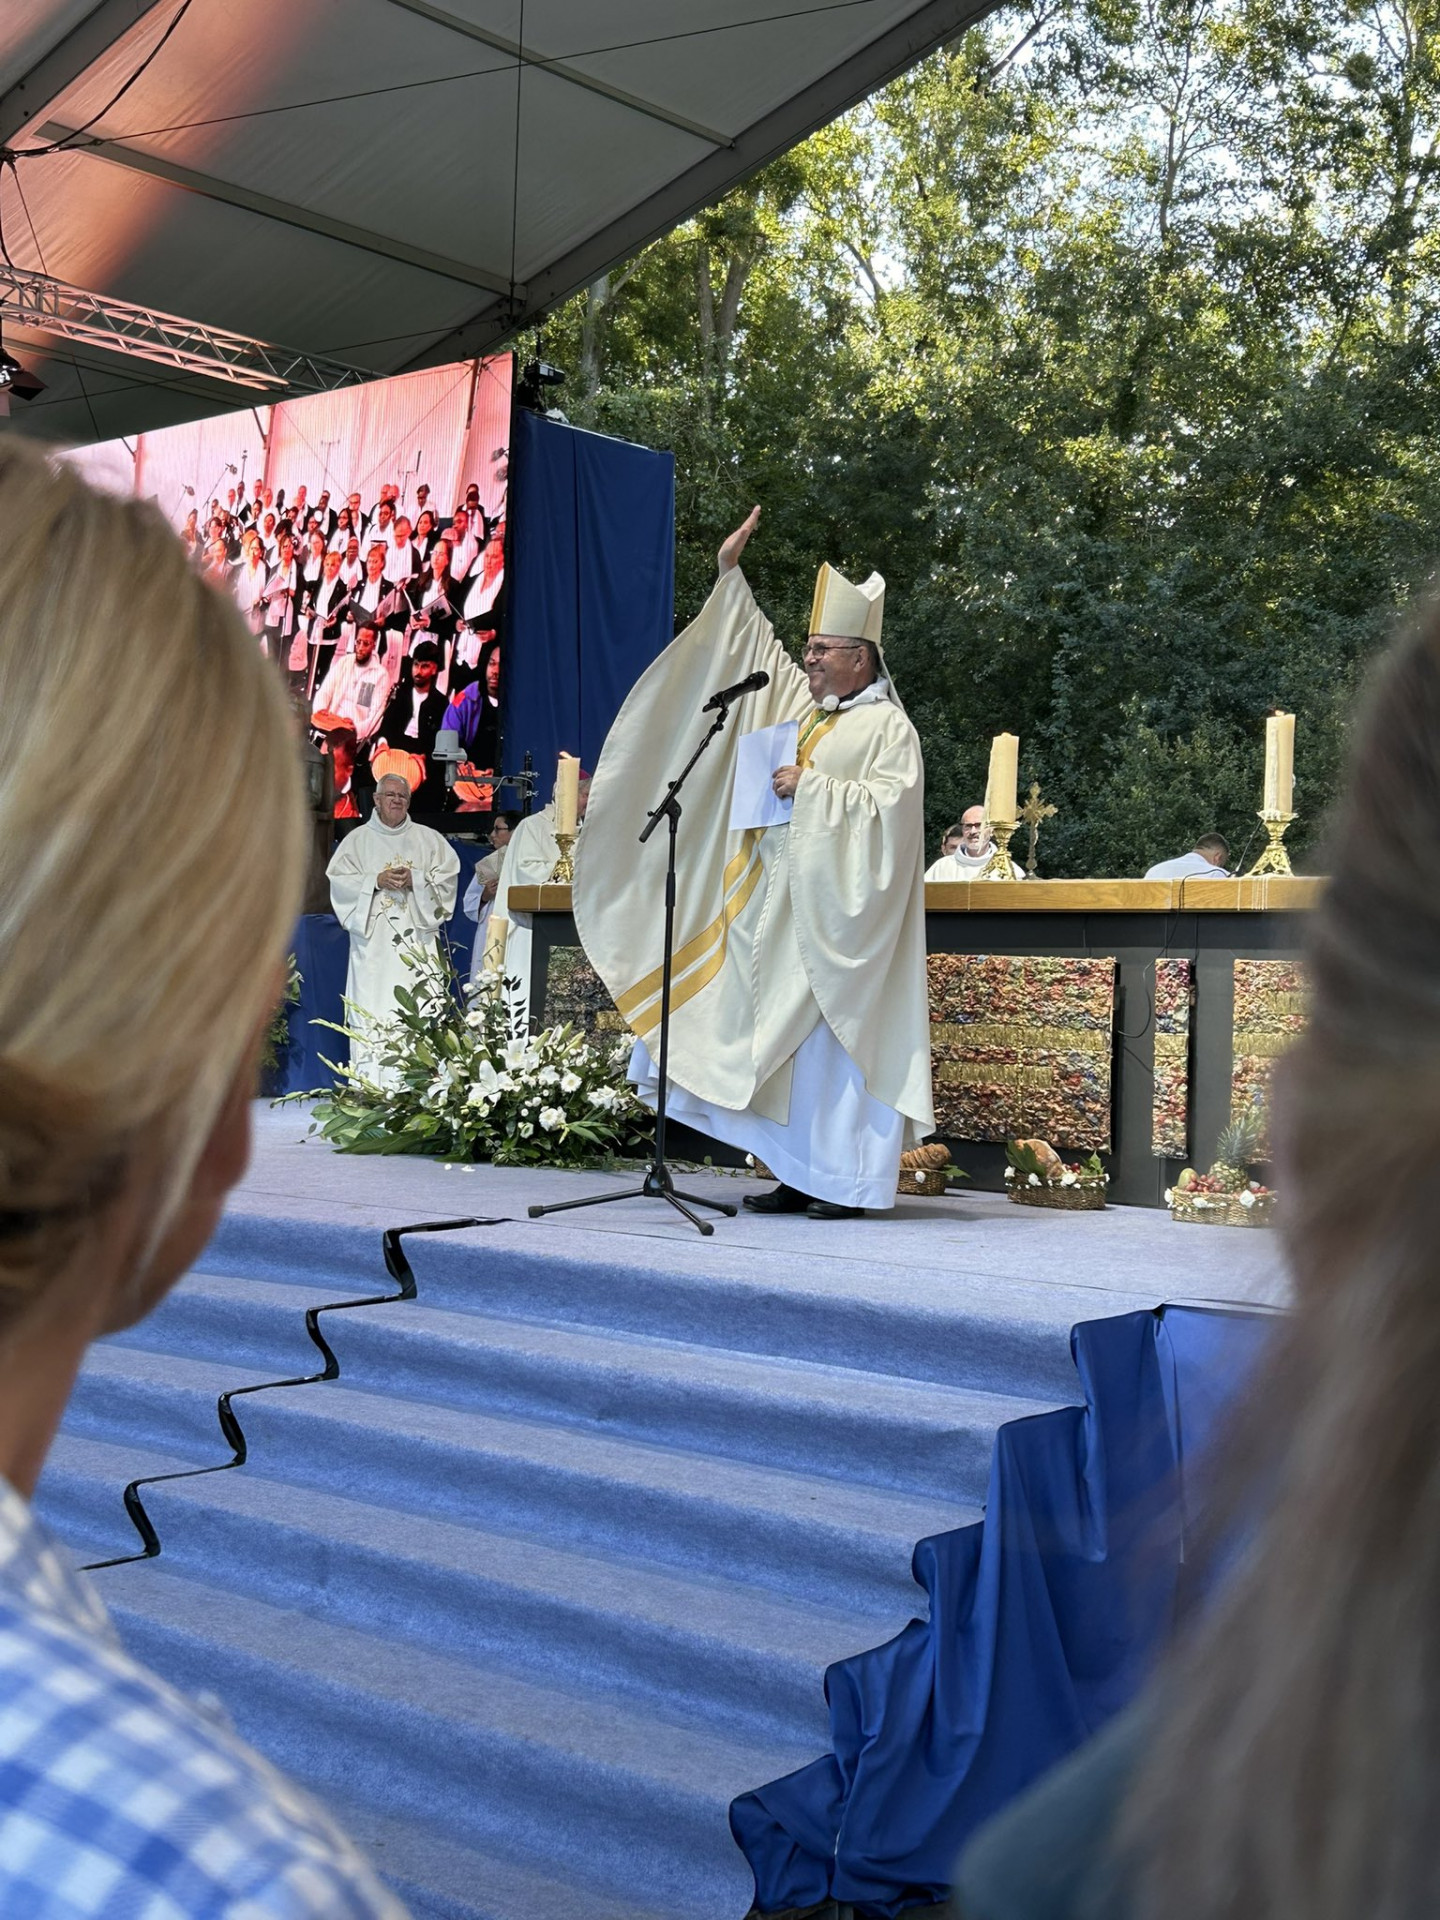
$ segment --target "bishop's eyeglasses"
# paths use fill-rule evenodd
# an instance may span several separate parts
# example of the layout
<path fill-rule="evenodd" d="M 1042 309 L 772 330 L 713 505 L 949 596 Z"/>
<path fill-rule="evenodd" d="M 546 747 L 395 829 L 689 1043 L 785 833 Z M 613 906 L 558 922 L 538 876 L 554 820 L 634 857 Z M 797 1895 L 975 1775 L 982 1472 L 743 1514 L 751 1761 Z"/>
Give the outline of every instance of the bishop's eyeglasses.
<path fill-rule="evenodd" d="M 855 650 L 864 645 L 864 642 L 842 642 L 820 643 L 809 641 L 802 650 L 802 660 L 821 658 L 834 651 Z"/>

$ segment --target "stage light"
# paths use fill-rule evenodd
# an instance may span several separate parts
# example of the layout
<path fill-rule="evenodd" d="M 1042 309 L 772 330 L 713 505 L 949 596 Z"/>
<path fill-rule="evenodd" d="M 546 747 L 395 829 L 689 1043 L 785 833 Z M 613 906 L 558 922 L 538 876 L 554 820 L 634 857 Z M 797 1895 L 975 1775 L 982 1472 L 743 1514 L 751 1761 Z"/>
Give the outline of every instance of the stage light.
<path fill-rule="evenodd" d="M 543 415 L 554 410 L 546 407 L 545 388 L 563 385 L 567 376 L 561 368 L 537 358 L 524 366 L 516 392 L 517 405 Z"/>
<path fill-rule="evenodd" d="M 26 369 L 0 346 L 0 392 L 28 401 L 33 399 L 46 390 L 46 384 Z"/>

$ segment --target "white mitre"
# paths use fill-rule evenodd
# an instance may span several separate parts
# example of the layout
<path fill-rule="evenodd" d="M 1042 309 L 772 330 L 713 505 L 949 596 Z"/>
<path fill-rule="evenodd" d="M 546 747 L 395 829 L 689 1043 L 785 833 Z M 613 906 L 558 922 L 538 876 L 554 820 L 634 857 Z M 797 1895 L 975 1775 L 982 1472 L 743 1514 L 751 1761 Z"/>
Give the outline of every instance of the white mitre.
<path fill-rule="evenodd" d="M 879 645 L 883 618 L 885 581 L 878 571 L 857 587 L 827 563 L 821 565 L 817 577 L 808 634 L 859 641 L 866 640 Z"/>

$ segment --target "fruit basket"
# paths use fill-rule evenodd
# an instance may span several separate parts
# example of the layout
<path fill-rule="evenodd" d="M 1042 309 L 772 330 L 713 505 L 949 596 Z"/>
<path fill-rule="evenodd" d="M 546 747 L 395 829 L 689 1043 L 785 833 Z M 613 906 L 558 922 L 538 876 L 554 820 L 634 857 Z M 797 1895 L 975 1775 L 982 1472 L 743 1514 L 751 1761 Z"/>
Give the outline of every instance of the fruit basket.
<path fill-rule="evenodd" d="M 1186 1167 L 1164 1197 L 1173 1219 L 1184 1223 L 1259 1228 L 1273 1225 L 1279 1196 L 1248 1175 L 1260 1149 L 1263 1131 L 1263 1110 L 1257 1105 L 1234 1116 L 1218 1138 L 1215 1161 L 1206 1175 Z"/>
<path fill-rule="evenodd" d="M 1010 1200 L 1016 1205 L 1063 1210 L 1103 1211 L 1110 1177 L 1095 1153 L 1081 1163 L 1068 1163 L 1044 1140 L 1016 1140 L 1007 1144 L 1006 1190 Z"/>
<path fill-rule="evenodd" d="M 1275 1192 L 1252 1183 L 1239 1194 L 1192 1193 L 1188 1191 L 1172 1189 L 1168 1198 L 1172 1219 L 1186 1223 L 1259 1228 L 1273 1226 L 1277 1199 Z"/>

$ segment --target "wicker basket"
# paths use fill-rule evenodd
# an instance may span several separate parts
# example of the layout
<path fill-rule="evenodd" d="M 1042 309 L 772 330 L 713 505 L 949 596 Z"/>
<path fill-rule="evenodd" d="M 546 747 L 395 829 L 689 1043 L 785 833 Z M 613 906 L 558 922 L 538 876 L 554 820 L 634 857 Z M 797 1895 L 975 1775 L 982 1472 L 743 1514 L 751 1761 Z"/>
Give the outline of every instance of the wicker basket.
<path fill-rule="evenodd" d="M 1266 1228 L 1274 1225 L 1276 1210 L 1273 1196 L 1248 1207 L 1243 1205 L 1238 1195 L 1219 1196 L 1211 1194 L 1204 1197 L 1209 1204 L 1201 1207 L 1178 1196 L 1171 1202 L 1171 1218 L 1182 1223 L 1250 1228 Z"/>
<path fill-rule="evenodd" d="M 1007 1187 L 1008 1196 L 1012 1202 L 1018 1205 L 1059 1210 L 1103 1210 L 1106 1206 L 1106 1188 L 1102 1185 L 1077 1185 L 1063 1186 L 1057 1183 L 1034 1186 L 1017 1181 Z"/>
<path fill-rule="evenodd" d="M 937 1197 L 945 1194 L 948 1188 L 949 1177 L 946 1169 L 923 1168 L 919 1169 L 901 1167 L 897 1182 L 897 1197 L 919 1196 Z"/>

